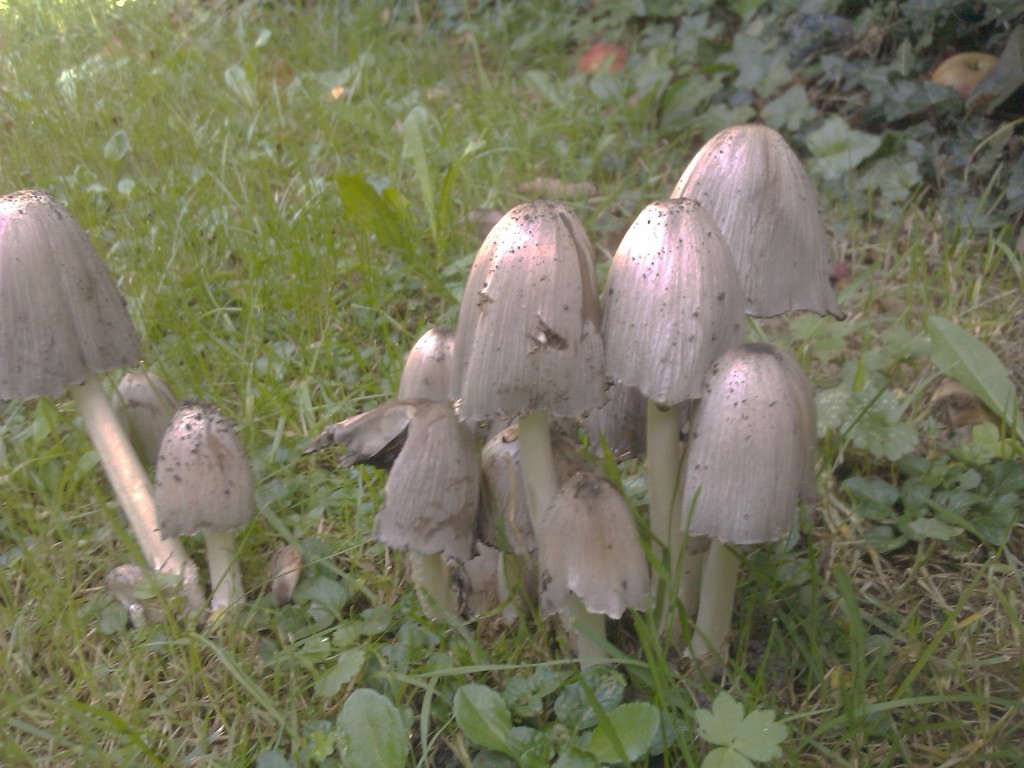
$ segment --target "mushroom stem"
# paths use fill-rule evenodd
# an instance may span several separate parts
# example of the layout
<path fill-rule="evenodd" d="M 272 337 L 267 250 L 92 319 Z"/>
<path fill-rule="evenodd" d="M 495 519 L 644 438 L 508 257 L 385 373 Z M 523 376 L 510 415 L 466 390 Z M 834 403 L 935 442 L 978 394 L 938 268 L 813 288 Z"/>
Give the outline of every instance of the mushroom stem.
<path fill-rule="evenodd" d="M 574 652 L 578 659 L 582 670 L 601 663 L 608 659 L 608 653 L 599 641 L 606 639 L 606 626 L 605 617 L 601 614 L 588 612 L 580 599 L 570 592 L 567 597 L 566 605 L 560 612 L 559 618 L 570 637 Z"/>
<path fill-rule="evenodd" d="M 201 609 L 205 601 L 199 582 L 197 569 L 178 539 L 165 539 L 159 533 L 151 486 L 139 459 L 133 450 L 130 441 L 95 375 L 89 372 L 82 384 L 72 384 L 69 388 L 79 410 L 87 433 L 99 457 L 117 499 L 125 513 L 138 544 L 149 565 L 155 570 L 180 575 L 182 579 L 182 588 L 192 609 Z"/>
<path fill-rule="evenodd" d="M 210 605 L 211 612 L 215 613 L 236 604 L 245 603 L 245 595 L 239 566 L 236 556 L 236 542 L 234 533 L 230 531 L 217 532 L 209 531 L 204 533 L 212 594 Z"/>
<path fill-rule="evenodd" d="M 692 657 L 699 661 L 711 655 L 725 657 L 728 649 L 728 635 L 731 623 L 740 559 L 728 546 L 716 540 L 712 540 L 706 557 L 701 585 L 699 607 L 691 642 Z"/>
<path fill-rule="evenodd" d="M 413 582 L 421 604 L 430 617 L 436 619 L 448 619 L 459 614 L 451 587 L 448 568 L 445 564 L 441 553 L 427 555 L 410 550 L 408 554 Z"/>
<path fill-rule="evenodd" d="M 540 521 L 558 490 L 558 481 L 556 475 L 547 413 L 542 410 L 533 410 L 520 417 L 518 424 L 519 456 L 520 468 L 526 492 L 528 510 L 532 527 L 535 532 L 540 531 Z"/>

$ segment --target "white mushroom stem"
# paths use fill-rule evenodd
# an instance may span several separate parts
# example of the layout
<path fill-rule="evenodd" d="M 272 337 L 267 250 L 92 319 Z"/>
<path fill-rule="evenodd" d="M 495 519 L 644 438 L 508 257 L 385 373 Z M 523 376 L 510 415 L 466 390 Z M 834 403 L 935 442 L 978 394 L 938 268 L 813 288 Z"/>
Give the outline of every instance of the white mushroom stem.
<path fill-rule="evenodd" d="M 410 550 L 408 554 L 413 582 L 422 605 L 430 617 L 438 620 L 449 619 L 458 613 L 451 584 L 449 570 L 445 564 L 441 553 L 427 555 Z"/>
<path fill-rule="evenodd" d="M 530 519 L 534 531 L 540 531 L 540 518 L 547 509 L 558 490 L 558 483 L 556 474 L 547 413 L 542 410 L 533 410 L 521 417 L 518 422 L 519 458 L 520 469 L 525 488 Z"/>
<path fill-rule="evenodd" d="M 604 640 L 606 636 L 606 621 L 603 615 L 588 612 L 580 599 L 570 592 L 567 597 L 566 605 L 559 613 L 560 620 L 569 633 L 574 652 L 578 658 L 582 670 L 608 660 L 608 653 L 598 640 Z"/>
<path fill-rule="evenodd" d="M 691 641 L 691 655 L 699 661 L 709 656 L 725 657 L 727 650 L 727 641 L 732 617 L 740 560 L 733 550 L 717 540 L 713 540 L 706 556 L 701 584 L 699 607 Z"/>
<path fill-rule="evenodd" d="M 155 570 L 182 576 L 184 592 L 192 608 L 201 608 L 204 602 L 198 578 L 198 571 L 179 540 L 162 538 L 158 529 L 152 491 L 147 475 L 132 447 L 130 441 L 95 375 L 89 373 L 82 384 L 68 387 L 80 412 L 87 433 L 99 457 L 116 497 L 124 512 L 140 548 L 150 566 Z"/>
<path fill-rule="evenodd" d="M 221 532 L 208 531 L 204 533 L 212 593 L 209 610 L 214 613 L 245 601 L 245 594 L 239 566 L 236 556 L 236 541 L 234 533 L 229 531 Z"/>

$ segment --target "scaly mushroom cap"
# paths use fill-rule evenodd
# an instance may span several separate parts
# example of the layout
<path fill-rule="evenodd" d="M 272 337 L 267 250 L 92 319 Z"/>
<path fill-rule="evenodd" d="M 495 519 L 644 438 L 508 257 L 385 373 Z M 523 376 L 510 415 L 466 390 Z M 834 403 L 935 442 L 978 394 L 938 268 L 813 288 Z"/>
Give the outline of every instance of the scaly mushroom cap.
<path fill-rule="evenodd" d="M 152 468 L 156 463 L 162 438 L 178 406 L 178 400 L 163 379 L 151 372 L 136 370 L 125 374 L 116 386 L 115 409 L 142 458 Z"/>
<path fill-rule="evenodd" d="M 45 192 L 26 190 L 0 197 L 0 400 L 41 396 L 57 397 L 71 384 L 82 383 L 88 371 L 99 372 L 122 366 L 134 366 L 141 358 L 140 343 L 125 306 L 104 265 L 84 231 L 61 204 Z"/>
<path fill-rule="evenodd" d="M 460 308 L 454 351 L 451 392 L 461 420 L 481 422 L 499 415 L 514 416 L 536 409 L 558 416 L 575 417 L 603 402 L 605 383 L 599 307 L 591 246 L 576 215 L 564 204 L 547 201 L 532 201 L 513 208 L 495 226 L 480 247 L 470 271 Z"/>
<path fill-rule="evenodd" d="M 663 406 L 675 405 L 700 396 L 701 380 L 714 358 L 741 341 L 744 327 L 743 297 L 735 265 L 717 227 L 701 206 L 690 200 L 667 200 L 649 204 L 631 225 L 615 253 L 607 276 L 602 329 L 605 340 L 607 373 L 615 382 L 636 387 L 649 399 Z"/>
<path fill-rule="evenodd" d="M 801 309 L 843 318 L 829 280 L 831 256 L 827 238 L 817 205 L 817 195 L 795 152 L 778 132 L 764 125 L 749 124 L 727 128 L 711 138 L 688 165 L 672 193 L 673 198 L 692 198 L 704 206 L 723 234 L 736 261 L 747 304 L 746 313 L 763 318 Z"/>
<path fill-rule="evenodd" d="M 410 549 L 424 555 L 443 553 L 463 562 L 471 557 L 479 504 L 480 467 L 475 437 L 456 417 L 450 404 L 419 400 L 404 444 L 390 471 L 385 488 L 385 500 L 375 516 L 373 538 L 399 550 Z"/>
<path fill-rule="evenodd" d="M 449 401 L 451 363 L 455 332 L 447 328 L 432 328 L 424 332 L 407 355 L 398 389 L 398 400 L 405 400 L 418 398 L 442 402 Z"/>
<path fill-rule="evenodd" d="M 242 446 L 231 424 L 214 406 L 198 403 L 185 403 L 176 412 L 162 440 L 155 472 L 154 495 L 159 529 L 164 537 L 191 535 L 199 533 L 228 531 L 246 524 L 254 515 L 255 501 L 251 470 Z"/>
<path fill-rule="evenodd" d="M 564 609 L 570 591 L 579 598 L 588 612 L 619 619 L 627 608 L 644 609 L 649 594 L 650 574 L 634 520 L 628 506 L 613 485 L 603 478 L 585 470 L 575 474 L 561 486 L 543 517 L 538 535 L 541 576 L 541 610 L 545 617 Z"/>
<path fill-rule="evenodd" d="M 729 351 L 713 364 L 704 383 L 704 395 L 696 409 L 683 466 L 681 520 L 690 520 L 690 536 L 707 536 L 723 542 L 740 545 L 775 541 L 787 533 L 796 520 L 798 499 L 809 503 L 815 499 L 815 472 L 816 422 L 813 389 L 796 361 L 769 344 L 748 344 Z"/>

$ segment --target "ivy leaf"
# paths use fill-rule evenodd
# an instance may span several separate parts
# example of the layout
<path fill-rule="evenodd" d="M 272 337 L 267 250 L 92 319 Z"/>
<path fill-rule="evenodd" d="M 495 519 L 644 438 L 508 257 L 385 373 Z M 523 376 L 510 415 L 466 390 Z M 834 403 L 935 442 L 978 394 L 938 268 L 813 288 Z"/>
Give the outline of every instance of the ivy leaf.
<path fill-rule="evenodd" d="M 754 762 L 767 762 L 776 760 L 781 757 L 781 743 L 786 737 L 788 732 L 785 725 L 776 721 L 774 711 L 757 709 L 744 717 L 743 705 L 723 691 L 717 695 L 710 711 L 701 708 L 695 712 L 700 735 L 712 744 L 721 745 L 705 758 L 703 768 L 714 766 L 721 768 L 750 768 Z"/>
<path fill-rule="evenodd" d="M 812 162 L 822 176 L 827 179 L 835 179 L 856 168 L 880 148 L 882 141 L 880 137 L 851 128 L 841 116 L 831 116 L 824 121 L 820 127 L 807 134 L 807 145 L 816 158 Z"/>

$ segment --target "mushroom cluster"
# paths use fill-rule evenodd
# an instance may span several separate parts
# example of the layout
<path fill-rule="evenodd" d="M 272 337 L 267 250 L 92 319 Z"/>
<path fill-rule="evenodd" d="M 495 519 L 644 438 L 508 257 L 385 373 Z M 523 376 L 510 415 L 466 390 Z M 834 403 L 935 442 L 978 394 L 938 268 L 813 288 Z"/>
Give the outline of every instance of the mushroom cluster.
<path fill-rule="evenodd" d="M 373 536 L 390 546 L 412 552 L 413 578 L 432 615 L 453 615 L 468 605 L 478 612 L 503 600 L 507 621 L 516 615 L 509 602 L 560 617 L 572 648 L 583 664 L 606 658 L 605 618 L 620 619 L 627 609 L 660 611 L 661 626 L 677 641 L 688 624 L 689 651 L 698 658 L 725 654 L 739 563 L 735 547 L 780 538 L 792 527 L 799 502 L 813 499 L 815 435 L 814 395 L 801 369 L 788 355 L 767 344 L 744 345 L 745 315 L 766 316 L 799 309 L 841 316 L 828 277 L 828 245 L 809 181 L 786 141 L 772 129 L 750 124 L 714 136 L 686 170 L 670 198 L 644 207 L 612 258 L 603 295 L 598 293 L 592 249 L 577 216 L 561 202 L 526 202 L 511 209 L 486 236 L 471 266 L 454 331 L 427 331 L 408 356 L 397 400 L 327 428 L 309 450 L 343 444 L 342 466 L 365 462 L 391 468 Z M 641 525 L 620 491 L 580 454 L 577 439 L 585 431 L 593 444 L 645 459 L 649 521 Z M 657 557 L 664 580 L 652 580 L 649 556 Z M 463 594 L 480 584 L 490 598 Z"/>

